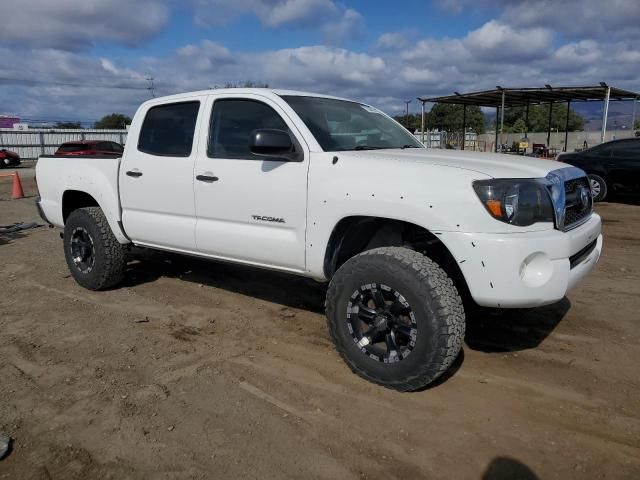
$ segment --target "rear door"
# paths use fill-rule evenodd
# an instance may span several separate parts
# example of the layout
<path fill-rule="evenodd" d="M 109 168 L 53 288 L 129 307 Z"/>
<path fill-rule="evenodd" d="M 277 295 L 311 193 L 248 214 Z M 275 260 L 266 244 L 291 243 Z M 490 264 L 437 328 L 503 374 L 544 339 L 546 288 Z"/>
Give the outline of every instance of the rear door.
<path fill-rule="evenodd" d="M 194 97 L 178 101 L 151 106 L 134 120 L 120 170 L 120 191 L 124 229 L 131 239 L 138 244 L 192 252 L 195 248 L 195 208 L 193 190 L 194 165 L 197 154 L 198 126 L 202 104 L 206 97 Z"/>
<path fill-rule="evenodd" d="M 640 188 L 640 140 L 633 139 L 617 141 L 613 146 L 613 150 L 609 168 L 612 182 L 616 191 L 624 191 L 637 192 Z"/>
<path fill-rule="evenodd" d="M 245 95 L 241 98 L 230 94 L 220 94 L 208 100 L 209 121 L 208 138 L 201 138 L 195 171 L 197 179 L 194 186 L 197 213 L 196 236 L 198 250 L 207 255 L 254 264 L 273 266 L 301 272 L 305 266 L 305 250 L 308 149 L 295 125 L 280 106 L 269 98 L 258 95 Z M 288 131 L 297 152 L 297 161 L 253 155 L 248 148 L 251 131 L 264 128 L 276 129 Z"/>

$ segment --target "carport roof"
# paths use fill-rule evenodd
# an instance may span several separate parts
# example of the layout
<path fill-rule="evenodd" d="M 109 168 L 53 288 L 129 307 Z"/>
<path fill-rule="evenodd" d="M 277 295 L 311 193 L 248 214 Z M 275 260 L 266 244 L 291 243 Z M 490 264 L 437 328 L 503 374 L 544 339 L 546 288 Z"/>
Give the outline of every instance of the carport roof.
<path fill-rule="evenodd" d="M 570 87 L 554 87 L 547 85 L 541 88 L 498 88 L 491 90 L 461 94 L 457 92 L 453 95 L 449 96 L 425 98 L 418 97 L 419 102 L 426 102 L 471 105 L 489 107 L 501 107 L 504 93 L 504 107 L 525 106 L 529 104 L 534 104 L 585 101 L 605 101 L 610 88 L 610 100 L 632 100 L 640 98 L 640 94 L 602 84 L 598 86 Z"/>

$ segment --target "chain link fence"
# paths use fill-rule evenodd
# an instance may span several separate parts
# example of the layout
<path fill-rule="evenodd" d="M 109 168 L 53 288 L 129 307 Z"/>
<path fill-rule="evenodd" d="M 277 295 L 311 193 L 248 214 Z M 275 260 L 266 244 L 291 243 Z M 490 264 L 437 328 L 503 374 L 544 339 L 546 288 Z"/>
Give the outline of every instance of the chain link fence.
<path fill-rule="evenodd" d="M 21 159 L 26 160 L 36 160 L 40 155 L 53 154 L 62 143 L 73 141 L 88 140 L 113 141 L 124 145 L 127 138 L 127 130 L 79 129 L 30 129 L 26 130 L 4 129 L 0 129 L 0 149 L 5 149 L 14 151 L 20 155 Z"/>

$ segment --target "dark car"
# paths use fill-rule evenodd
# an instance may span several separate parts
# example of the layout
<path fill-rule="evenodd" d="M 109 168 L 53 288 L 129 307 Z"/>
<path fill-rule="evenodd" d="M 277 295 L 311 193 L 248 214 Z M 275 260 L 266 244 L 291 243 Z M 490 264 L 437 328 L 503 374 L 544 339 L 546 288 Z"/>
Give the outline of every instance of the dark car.
<path fill-rule="evenodd" d="M 595 201 L 601 201 L 613 194 L 632 194 L 636 195 L 640 193 L 640 138 L 631 138 L 607 142 L 586 150 L 574 153 L 566 153 L 559 156 L 558 160 L 580 168 L 586 172 L 590 178 L 592 193 Z"/>
<path fill-rule="evenodd" d="M 118 157 L 122 155 L 123 151 L 123 147 L 118 143 L 110 141 L 88 140 L 81 141 L 75 141 L 63 143 L 57 150 L 55 153 L 56 156 L 77 156 L 98 155 L 102 155 Z"/>
<path fill-rule="evenodd" d="M 15 152 L 5 149 L 0 149 L 0 168 L 4 167 L 8 167 L 20 165 L 21 161 L 20 156 Z"/>

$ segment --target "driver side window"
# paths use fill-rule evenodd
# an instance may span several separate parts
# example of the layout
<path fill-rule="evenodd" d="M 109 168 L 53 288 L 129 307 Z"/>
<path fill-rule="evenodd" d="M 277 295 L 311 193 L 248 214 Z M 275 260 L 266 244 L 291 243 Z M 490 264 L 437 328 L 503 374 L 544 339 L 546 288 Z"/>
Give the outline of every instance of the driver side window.
<path fill-rule="evenodd" d="M 265 160 L 265 157 L 253 154 L 250 150 L 250 139 L 253 131 L 259 129 L 275 129 L 285 131 L 292 135 L 284 120 L 269 106 L 261 102 L 247 99 L 219 99 L 214 102 L 210 126 L 207 154 L 212 158 L 223 158 L 261 160 Z"/>

